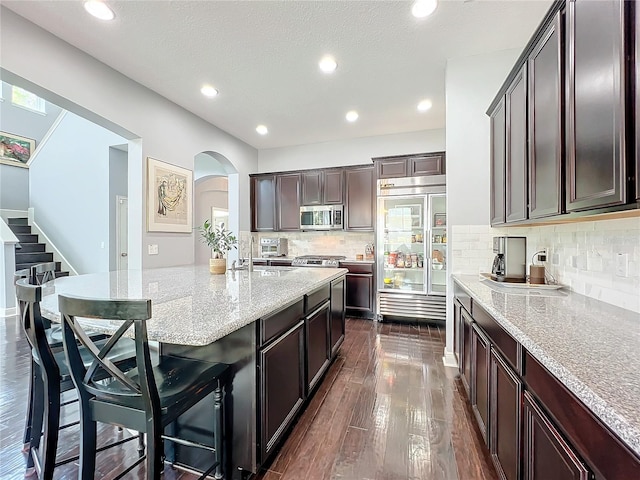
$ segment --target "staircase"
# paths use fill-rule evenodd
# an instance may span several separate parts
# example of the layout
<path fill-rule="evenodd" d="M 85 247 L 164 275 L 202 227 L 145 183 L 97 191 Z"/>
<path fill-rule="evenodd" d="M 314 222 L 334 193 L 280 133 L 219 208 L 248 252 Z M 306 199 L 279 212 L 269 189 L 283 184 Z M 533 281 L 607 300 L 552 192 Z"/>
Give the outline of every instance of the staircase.
<path fill-rule="evenodd" d="M 38 234 L 31 234 L 31 228 L 28 224 L 28 218 L 8 218 L 7 223 L 9 227 L 18 239 L 20 248 L 16 244 L 15 256 L 16 270 L 27 269 L 36 264 L 53 261 L 53 253 L 46 252 L 46 245 L 42 243 L 38 243 Z M 69 276 L 69 272 L 61 271 L 61 262 L 56 262 L 55 278 Z"/>

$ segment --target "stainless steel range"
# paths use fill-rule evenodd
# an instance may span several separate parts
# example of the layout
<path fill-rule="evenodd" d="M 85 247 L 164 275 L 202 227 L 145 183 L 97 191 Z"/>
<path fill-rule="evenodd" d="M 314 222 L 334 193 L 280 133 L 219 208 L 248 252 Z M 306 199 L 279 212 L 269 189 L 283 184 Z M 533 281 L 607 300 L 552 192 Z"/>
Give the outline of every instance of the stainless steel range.
<path fill-rule="evenodd" d="M 345 256 L 316 255 L 315 255 L 306 255 L 300 256 L 294 258 L 292 262 L 292 266 L 299 267 L 317 267 L 338 268 L 340 260 L 345 260 Z"/>

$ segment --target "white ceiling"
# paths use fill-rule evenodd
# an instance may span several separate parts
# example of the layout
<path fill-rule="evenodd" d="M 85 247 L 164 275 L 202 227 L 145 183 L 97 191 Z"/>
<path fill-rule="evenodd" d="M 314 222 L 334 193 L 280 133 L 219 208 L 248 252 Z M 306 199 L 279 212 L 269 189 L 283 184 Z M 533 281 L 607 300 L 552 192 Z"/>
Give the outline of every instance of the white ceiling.
<path fill-rule="evenodd" d="M 524 46 L 548 9 L 551 0 L 522 1 L 518 0 L 443 0 L 430 18 L 416 19 L 411 14 L 411 1 L 107 1 L 117 15 L 113 22 L 103 22 L 87 15 L 81 1 L 25 1 L 1 0 L 5 6 L 94 57 L 256 148 L 268 148 L 445 127 L 445 75 L 446 59 Z M 339 65 L 334 75 L 322 75 L 316 63 L 325 54 L 333 54 Z M 215 99 L 204 99 L 199 90 L 203 83 L 211 83 L 221 92 Z M 425 97 L 433 100 L 433 108 L 424 114 L 416 111 L 417 102 Z M 353 125 L 345 121 L 345 112 L 355 108 L 361 116 Z M 254 131 L 258 123 L 267 125 L 270 133 L 263 137 Z"/>

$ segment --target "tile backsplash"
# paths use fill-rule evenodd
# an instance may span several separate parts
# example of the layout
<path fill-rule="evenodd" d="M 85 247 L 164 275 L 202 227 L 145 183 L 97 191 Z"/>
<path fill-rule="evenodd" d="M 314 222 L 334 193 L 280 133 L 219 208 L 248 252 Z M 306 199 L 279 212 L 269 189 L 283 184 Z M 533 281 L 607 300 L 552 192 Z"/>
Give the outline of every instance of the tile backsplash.
<path fill-rule="evenodd" d="M 640 313 L 640 217 L 632 218 L 591 221 L 558 225 L 527 227 L 493 228 L 485 225 L 453 225 L 450 237 L 451 273 L 470 273 L 489 272 L 493 261 L 492 238 L 499 235 L 527 236 L 527 265 L 531 265 L 531 257 L 539 250 L 546 248 L 548 252 L 546 271 L 574 292 L 584 295 Z M 626 272 L 620 272 L 619 261 L 624 264 Z"/>
<path fill-rule="evenodd" d="M 262 233 L 253 233 L 254 239 L 254 255 L 259 257 L 259 244 L 260 238 L 286 238 L 288 241 L 288 256 L 292 257 L 304 255 L 343 255 L 350 259 L 355 259 L 356 254 L 365 254 L 365 245 L 374 243 L 374 232 L 350 232 L 320 231 L 318 232 L 284 232 Z M 243 232 L 242 231 L 240 237 L 242 248 Z"/>

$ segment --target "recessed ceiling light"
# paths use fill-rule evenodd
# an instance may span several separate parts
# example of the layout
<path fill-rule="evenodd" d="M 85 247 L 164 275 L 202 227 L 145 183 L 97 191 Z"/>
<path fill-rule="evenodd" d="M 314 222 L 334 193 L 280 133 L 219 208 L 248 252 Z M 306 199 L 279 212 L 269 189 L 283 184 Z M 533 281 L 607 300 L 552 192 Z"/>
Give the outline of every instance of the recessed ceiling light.
<path fill-rule="evenodd" d="M 420 112 L 424 112 L 428 110 L 432 107 L 432 101 L 428 99 L 427 99 L 420 101 L 417 107 L 417 108 Z"/>
<path fill-rule="evenodd" d="M 261 135 L 266 135 L 268 132 L 268 128 L 264 125 L 258 125 L 256 128 L 256 132 L 260 134 Z"/>
<path fill-rule="evenodd" d="M 212 86 L 210 85 L 204 85 L 201 89 L 201 93 L 206 96 L 212 98 L 218 95 L 219 91 Z"/>
<path fill-rule="evenodd" d="M 434 12 L 437 7 L 437 0 L 416 0 L 412 7 L 412 13 L 414 17 L 418 18 L 422 18 L 426 17 L 430 15 Z"/>
<path fill-rule="evenodd" d="M 359 116 L 357 112 L 355 111 L 348 111 L 345 117 L 347 121 L 351 122 L 355 122 L 358 118 Z"/>
<path fill-rule="evenodd" d="M 84 6 L 85 10 L 93 16 L 99 19 L 104 20 L 113 20 L 115 16 L 114 12 L 110 8 L 107 4 L 99 0 L 89 0 L 84 2 Z"/>
<path fill-rule="evenodd" d="M 327 55 L 327 56 L 323 57 L 319 62 L 319 68 L 320 68 L 322 72 L 329 74 L 329 73 L 333 73 L 336 69 L 337 67 L 337 63 L 333 57 Z"/>

